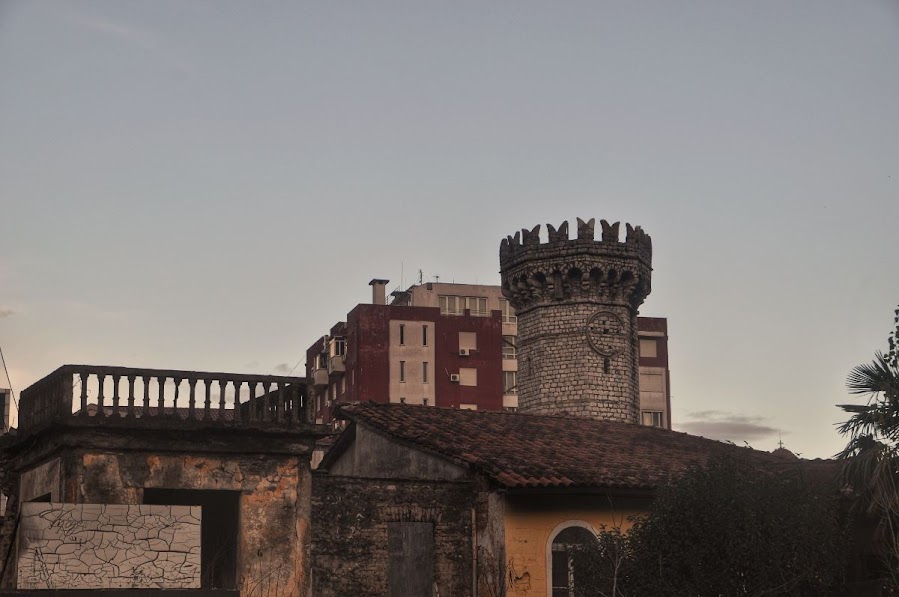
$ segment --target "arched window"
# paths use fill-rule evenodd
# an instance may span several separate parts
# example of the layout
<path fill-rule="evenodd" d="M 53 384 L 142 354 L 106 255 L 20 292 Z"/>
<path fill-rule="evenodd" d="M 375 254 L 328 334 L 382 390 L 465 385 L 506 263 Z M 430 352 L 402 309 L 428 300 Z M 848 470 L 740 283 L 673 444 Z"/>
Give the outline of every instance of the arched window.
<path fill-rule="evenodd" d="M 551 543 L 549 557 L 551 561 L 549 562 L 551 587 L 551 597 L 573 597 L 577 573 L 574 558 L 576 552 L 595 543 L 596 537 L 588 525 L 580 523 L 568 523 L 572 526 L 566 526 L 553 537 Z"/>

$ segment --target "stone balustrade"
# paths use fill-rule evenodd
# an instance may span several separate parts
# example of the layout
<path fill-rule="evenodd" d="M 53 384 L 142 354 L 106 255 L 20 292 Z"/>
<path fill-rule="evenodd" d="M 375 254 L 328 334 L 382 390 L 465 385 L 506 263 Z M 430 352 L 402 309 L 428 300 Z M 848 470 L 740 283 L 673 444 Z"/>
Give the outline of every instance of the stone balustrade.
<path fill-rule="evenodd" d="M 21 432 L 31 432 L 62 419 L 77 419 L 97 422 L 112 421 L 123 424 L 149 420 L 196 422 L 228 426 L 281 427 L 297 426 L 309 423 L 306 378 L 283 376 L 81 365 L 65 365 L 21 392 L 19 426 Z"/>

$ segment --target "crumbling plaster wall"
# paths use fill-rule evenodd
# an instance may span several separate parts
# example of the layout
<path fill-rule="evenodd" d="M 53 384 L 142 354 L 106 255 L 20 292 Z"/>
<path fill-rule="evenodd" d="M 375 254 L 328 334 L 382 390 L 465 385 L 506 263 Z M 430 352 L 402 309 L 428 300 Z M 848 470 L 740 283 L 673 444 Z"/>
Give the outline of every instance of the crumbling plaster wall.
<path fill-rule="evenodd" d="M 317 597 L 334 597 L 352 595 L 356 597 L 384 596 L 388 594 L 388 522 L 430 522 L 434 523 L 435 579 L 439 595 L 462 597 L 472 596 L 474 577 L 473 517 L 476 493 L 472 482 L 422 481 L 331 476 L 326 474 L 314 476 L 312 503 L 312 528 L 313 594 Z"/>
<path fill-rule="evenodd" d="M 142 502 L 144 488 L 240 491 L 240 543 L 238 547 L 239 587 L 244 596 L 304 597 L 308 594 L 309 572 L 309 520 L 310 472 L 307 464 L 295 455 L 262 455 L 149 452 L 92 452 L 81 452 L 68 460 L 64 482 L 66 500 L 78 503 L 103 503 L 138 504 Z"/>
<path fill-rule="evenodd" d="M 19 589 L 68 589 L 91 590 L 118 588 L 198 589 L 201 585 L 201 508 L 193 506 L 74 504 L 32 502 L 23 504 L 19 534 L 19 547 L 17 563 L 17 584 Z"/>

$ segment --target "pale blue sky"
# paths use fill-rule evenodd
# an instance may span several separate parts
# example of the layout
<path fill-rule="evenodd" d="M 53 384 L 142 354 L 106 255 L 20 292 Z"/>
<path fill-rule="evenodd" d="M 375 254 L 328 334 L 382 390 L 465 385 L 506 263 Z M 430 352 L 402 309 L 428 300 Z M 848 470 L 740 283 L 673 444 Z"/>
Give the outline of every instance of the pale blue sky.
<path fill-rule="evenodd" d="M 258 2 L 196 1 L 0 2 L 0 341 L 17 392 L 65 362 L 264 372 L 301 361 L 304 349 L 355 304 L 369 299 L 369 278 L 414 281 L 418 268 L 445 281 L 498 283 L 498 241 L 521 227 L 592 217 L 638 223 L 654 238 L 654 289 L 641 314 L 669 318 L 674 425 L 683 430 L 732 429 L 731 439 L 772 450 L 780 428 L 786 446 L 807 456 L 830 456 L 844 443 L 835 431 L 847 370 L 884 348 L 899 290 L 896 256 L 899 190 L 899 3 L 894 1 L 586 2 Z"/>

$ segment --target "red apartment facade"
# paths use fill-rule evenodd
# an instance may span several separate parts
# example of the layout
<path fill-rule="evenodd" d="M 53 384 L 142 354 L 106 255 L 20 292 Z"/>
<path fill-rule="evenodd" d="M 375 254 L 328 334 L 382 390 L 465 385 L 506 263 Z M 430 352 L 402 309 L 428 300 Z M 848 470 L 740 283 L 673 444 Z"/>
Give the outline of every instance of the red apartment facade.
<path fill-rule="evenodd" d="M 486 410 L 517 409 L 516 317 L 496 286 L 432 283 L 414 286 L 403 292 L 395 293 L 392 304 L 386 304 L 386 280 L 372 280 L 373 304 L 360 304 L 349 312 L 345 322 L 338 322 L 306 351 L 307 375 L 313 382 L 312 407 L 314 422 L 333 423 L 333 407 L 339 403 L 380 402 Z M 667 349 L 667 319 L 640 317 L 638 321 L 640 347 L 641 419 L 644 424 L 670 428 L 670 380 Z"/>

